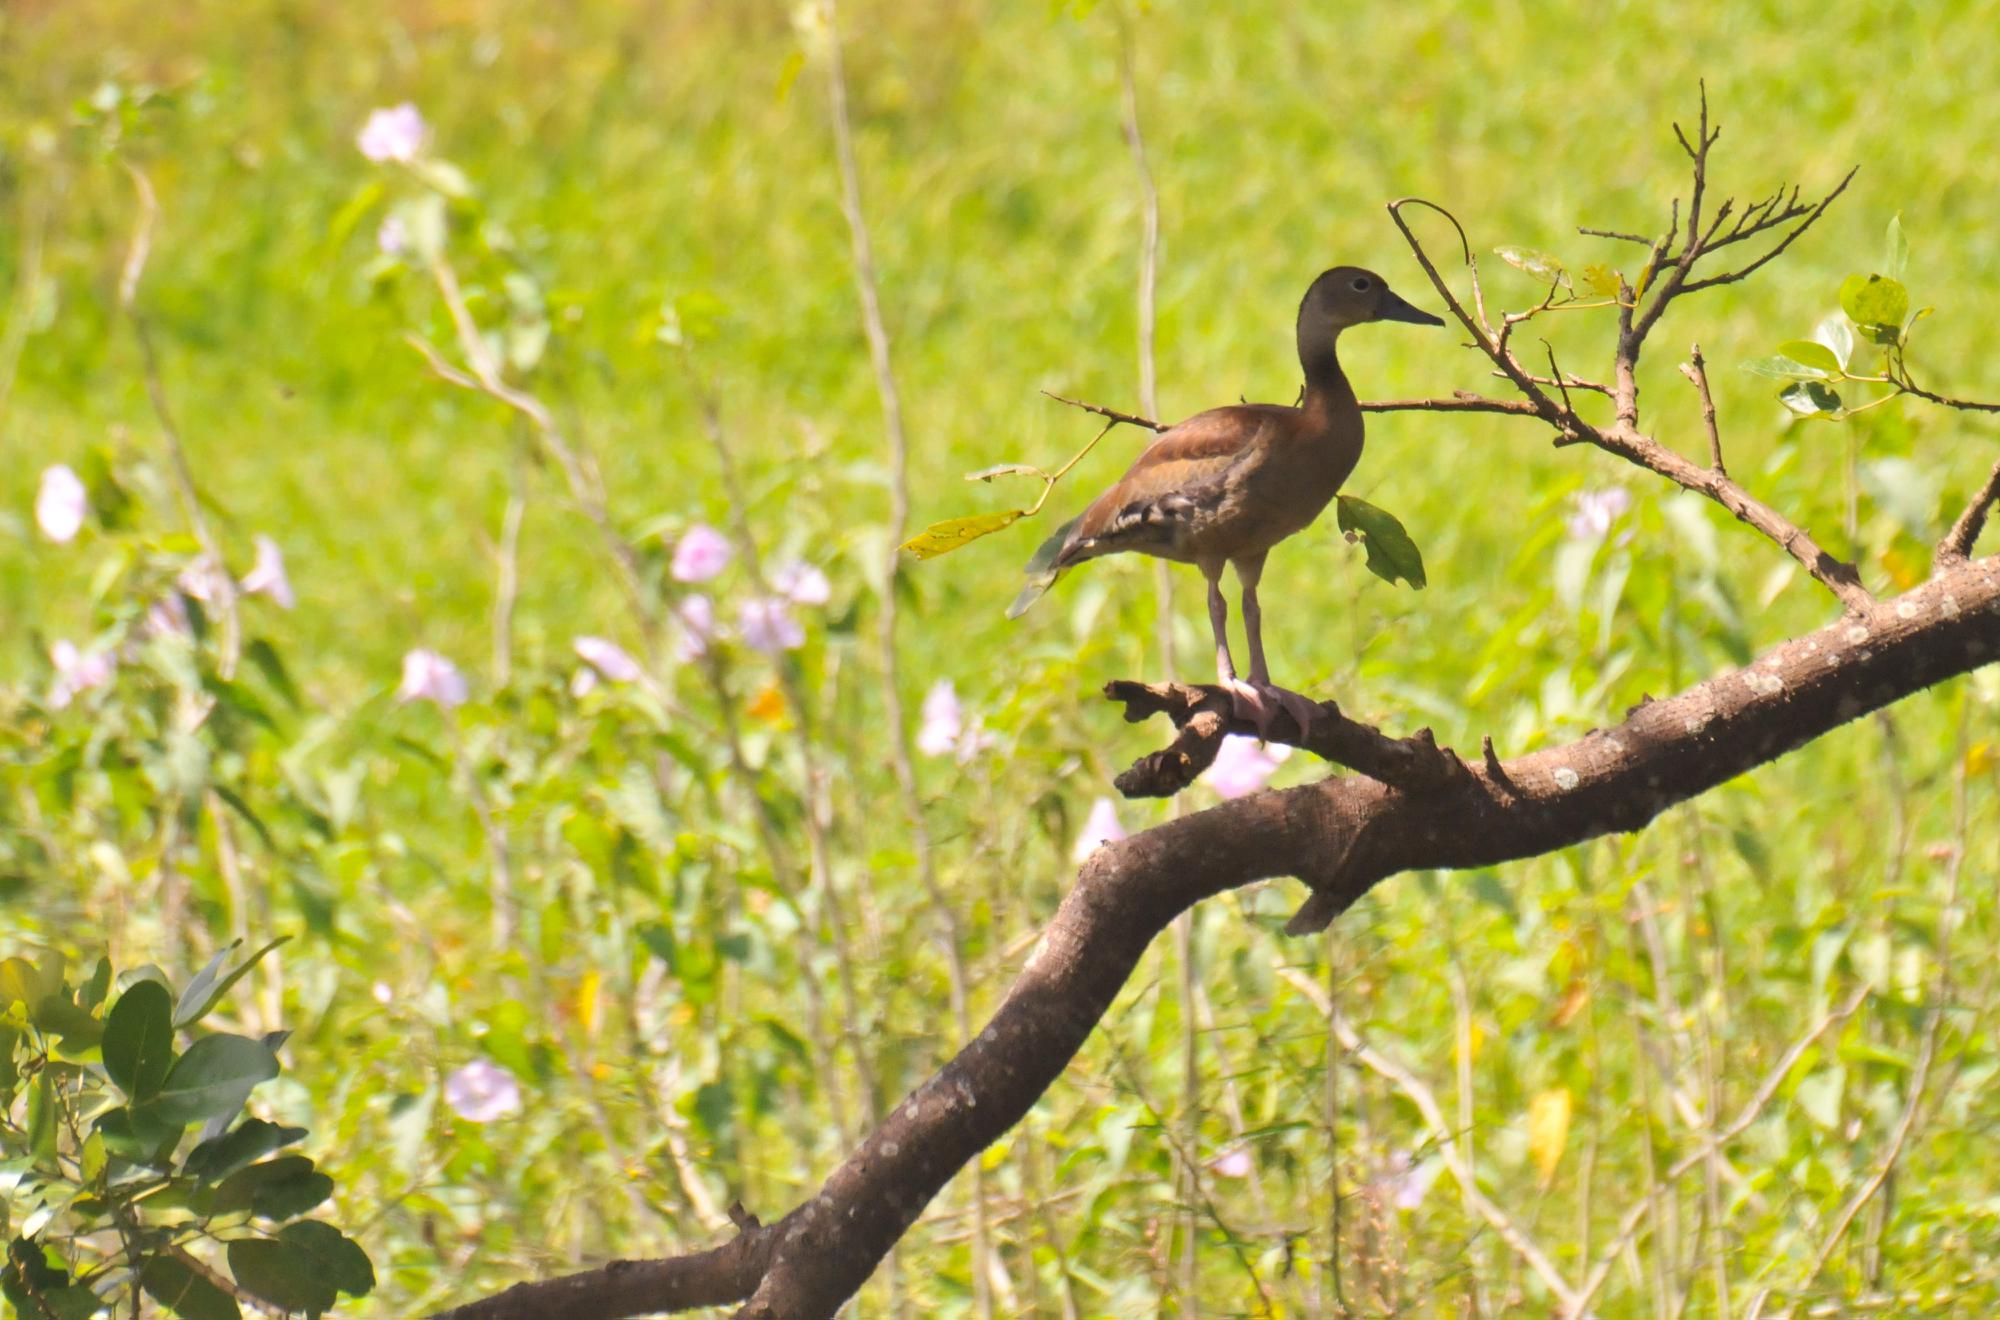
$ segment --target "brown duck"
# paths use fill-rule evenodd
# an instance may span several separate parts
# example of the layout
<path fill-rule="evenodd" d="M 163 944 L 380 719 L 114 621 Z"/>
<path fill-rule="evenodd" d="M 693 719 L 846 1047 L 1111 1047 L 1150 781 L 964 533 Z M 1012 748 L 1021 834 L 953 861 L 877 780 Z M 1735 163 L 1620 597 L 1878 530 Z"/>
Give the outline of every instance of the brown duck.
<path fill-rule="evenodd" d="M 1341 331 L 1356 325 L 1383 320 L 1442 326 L 1442 319 L 1410 305 L 1370 270 L 1344 266 L 1325 271 L 1310 286 L 1299 308 L 1296 334 L 1306 384 L 1301 405 L 1244 404 L 1205 411 L 1161 433 L 1113 486 L 1044 543 L 1026 569 L 1030 581 L 1007 613 L 1017 618 L 1070 566 L 1108 554 L 1133 552 L 1197 565 L 1205 576 L 1220 684 L 1233 694 L 1237 714 L 1265 730 L 1279 706 L 1293 714 L 1304 731 L 1318 707 L 1309 697 L 1271 685 L 1262 641 L 1257 586 L 1270 548 L 1312 523 L 1352 472 L 1363 449 L 1363 414 L 1338 361 L 1335 347 Z M 1233 565 L 1240 585 L 1250 660 L 1248 682 L 1238 679 L 1227 640 L 1227 606 L 1220 586 L 1224 564 Z"/>

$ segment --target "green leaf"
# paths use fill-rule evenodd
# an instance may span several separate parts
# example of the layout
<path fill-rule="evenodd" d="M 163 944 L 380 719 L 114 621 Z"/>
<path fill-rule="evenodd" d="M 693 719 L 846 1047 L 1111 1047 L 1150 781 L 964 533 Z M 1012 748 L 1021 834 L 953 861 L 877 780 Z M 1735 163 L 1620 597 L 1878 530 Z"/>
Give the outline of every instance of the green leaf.
<path fill-rule="evenodd" d="M 245 646 L 244 656 L 263 676 L 265 680 L 292 709 L 298 709 L 301 704 L 300 696 L 279 654 L 270 642 L 262 638 L 254 638 Z"/>
<path fill-rule="evenodd" d="M 40 1164 L 52 1163 L 56 1158 L 59 1116 L 52 1071 L 45 1067 L 38 1076 L 35 1087 L 28 1095 L 25 1138 L 26 1154 L 31 1161 Z"/>
<path fill-rule="evenodd" d="M 371 1262 L 363 1249 L 333 1226 L 317 1220 L 301 1220 L 285 1226 L 279 1233 L 279 1238 L 307 1253 L 319 1264 L 322 1273 L 339 1291 L 356 1298 L 366 1296 L 373 1290 L 376 1281 Z"/>
<path fill-rule="evenodd" d="M 1820 380 L 1798 382 L 1787 387 L 1779 393 L 1779 401 L 1796 414 L 1803 417 L 1828 417 L 1839 413 L 1842 406 L 1840 395 Z"/>
<path fill-rule="evenodd" d="M 1824 380 L 1827 374 L 1788 357 L 1775 356 L 1746 362 L 1740 368 L 1748 373 L 1773 379 L 1794 380 Z"/>
<path fill-rule="evenodd" d="M 1509 264 L 1546 283 L 1567 282 L 1566 268 L 1558 258 L 1544 252 L 1516 245 L 1503 245 L 1494 249 L 1495 254 Z"/>
<path fill-rule="evenodd" d="M 12 1003 L 19 1002 L 30 1009 L 55 987 L 44 986 L 36 967 L 25 958 L 11 957 L 0 961 L 0 1012 L 4 1012 Z"/>
<path fill-rule="evenodd" d="M 199 1143 L 186 1157 L 182 1166 L 185 1173 L 203 1182 L 217 1181 L 256 1161 L 304 1138 L 307 1129 L 282 1126 L 255 1118 L 245 1120 L 229 1132 Z"/>
<path fill-rule="evenodd" d="M 239 1110 L 255 1085 L 279 1075 L 278 1059 L 259 1041 L 238 1035 L 216 1034 L 196 1041 L 174 1065 L 156 1095 L 137 1111 L 155 1122 L 185 1124 L 227 1117 Z"/>
<path fill-rule="evenodd" d="M 290 1155 L 241 1168 L 224 1179 L 215 1191 L 211 1205 L 213 1214 L 248 1212 L 261 1217 L 281 1221 L 301 1215 L 326 1201 L 334 1191 L 333 1179 L 316 1169 L 312 1160 L 306 1156 Z"/>
<path fill-rule="evenodd" d="M 95 967 L 91 978 L 79 992 L 78 1003 L 87 1010 L 94 1010 L 105 1001 L 112 980 L 112 968 L 108 958 L 100 957 Z"/>
<path fill-rule="evenodd" d="M 192 1025 L 212 1010 L 224 995 L 268 954 L 288 941 L 291 936 L 280 936 L 258 949 L 239 965 L 218 979 L 219 966 L 243 941 L 236 940 L 215 955 L 183 992 L 175 1009 L 174 1022 L 178 1028 Z"/>
<path fill-rule="evenodd" d="M 1367 552 L 1366 568 L 1392 585 L 1401 578 L 1416 589 L 1424 589 L 1427 581 L 1420 551 L 1400 521 L 1387 512 L 1356 497 L 1341 494 L 1338 500 L 1337 515 L 1340 531 L 1362 541 Z"/>
<path fill-rule="evenodd" d="M 1885 268 L 1891 277 L 1901 279 L 1906 272 L 1910 251 L 1910 247 L 1902 223 L 1900 211 L 1893 216 L 1887 227 L 1886 237 Z"/>
<path fill-rule="evenodd" d="M 177 1258 L 170 1256 L 153 1256 L 147 1260 L 140 1273 L 140 1285 L 148 1295 L 182 1320 L 240 1320 L 241 1310 L 233 1298 Z"/>
<path fill-rule="evenodd" d="M 157 1167 L 168 1166 L 173 1148 L 178 1145 L 184 1126 L 157 1123 L 124 1107 L 118 1107 L 99 1115 L 94 1124 L 94 1133 L 102 1138 L 106 1149 L 112 1154 L 131 1163 Z"/>
<path fill-rule="evenodd" d="M 321 1269 L 315 1256 L 290 1242 L 261 1239 L 235 1239 L 226 1244 L 229 1268 L 240 1288 L 285 1310 L 303 1311 L 316 1316 L 332 1308 L 337 1298 L 336 1286 Z"/>
<path fill-rule="evenodd" d="M 1899 333 L 1904 319 L 1908 313 L 1910 300 L 1906 289 L 1900 281 L 1877 274 L 1864 276 L 1857 274 L 1848 277 L 1840 287 L 1840 300 L 1842 308 L 1855 323 L 1867 329 L 1881 328 Z"/>
<path fill-rule="evenodd" d="M 941 556 L 978 539 L 1004 529 L 1023 516 L 1022 510 L 1005 510 L 951 519 L 931 524 L 899 547 L 920 560 Z"/>
<path fill-rule="evenodd" d="M 135 983 L 120 996 L 107 1015 L 102 1043 L 103 1062 L 110 1079 L 134 1102 L 150 1100 L 159 1090 L 174 1062 L 171 994 L 157 981 L 143 980 Z"/>
<path fill-rule="evenodd" d="M 95 1047 L 102 1037 L 102 1024 L 88 1011 L 71 1000 L 66 991 L 44 997 L 31 1016 L 31 1021 L 45 1032 L 59 1036 L 58 1048 L 64 1052 L 73 1055 Z"/>
<path fill-rule="evenodd" d="M 1805 340 L 1792 340 L 1779 345 L 1778 352 L 1781 356 L 1806 367 L 1814 369 L 1828 376 L 1835 376 L 1842 373 L 1842 363 L 1832 348 L 1820 342 Z"/>

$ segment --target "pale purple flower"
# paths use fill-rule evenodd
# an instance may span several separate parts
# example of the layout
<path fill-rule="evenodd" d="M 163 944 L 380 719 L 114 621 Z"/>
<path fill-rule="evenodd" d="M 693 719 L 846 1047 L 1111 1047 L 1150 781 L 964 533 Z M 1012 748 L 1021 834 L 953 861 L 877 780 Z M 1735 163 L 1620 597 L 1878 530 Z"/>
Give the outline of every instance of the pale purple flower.
<path fill-rule="evenodd" d="M 57 674 L 47 699 L 50 708 L 59 709 L 67 707 L 80 692 L 109 685 L 115 672 L 116 660 L 109 652 L 84 652 L 68 640 L 59 640 L 50 647 L 50 660 Z"/>
<path fill-rule="evenodd" d="M 1253 1158 L 1247 1145 L 1238 1144 L 1221 1153 L 1209 1162 L 1208 1168 L 1219 1176 L 1229 1178 L 1244 1178 L 1250 1174 L 1254 1166 Z"/>
<path fill-rule="evenodd" d="M 382 981 L 375 981 L 371 987 L 371 995 L 377 1003 L 383 1006 L 387 1006 L 391 1004 L 394 998 L 393 988 L 387 983 Z"/>
<path fill-rule="evenodd" d="M 1291 752 L 1291 747 L 1279 745 L 1266 748 L 1249 736 L 1229 735 L 1223 741 L 1214 761 L 1202 778 L 1220 796 L 1228 800 L 1261 790 L 1279 765 Z"/>
<path fill-rule="evenodd" d="M 1089 857 L 1103 844 L 1116 842 L 1127 837 L 1126 832 L 1118 818 L 1114 804 L 1108 797 L 1099 796 L 1093 803 L 1089 814 L 1073 848 L 1071 860 L 1080 863 Z"/>
<path fill-rule="evenodd" d="M 976 718 L 964 731 L 958 741 L 955 757 L 956 763 L 961 766 L 966 765 L 980 753 L 998 744 L 998 736 L 983 727 L 983 718 Z"/>
<path fill-rule="evenodd" d="M 240 581 L 240 589 L 247 594 L 266 594 L 282 608 L 291 609 L 295 604 L 295 595 L 289 582 L 281 549 L 271 537 L 260 534 L 254 538 L 255 557 L 251 571 Z"/>
<path fill-rule="evenodd" d="M 586 664 L 576 670 L 568 686 L 569 695 L 575 699 L 581 699 L 595 689 L 600 682 L 598 672 Z"/>
<path fill-rule="evenodd" d="M 415 648 L 406 653 L 403 661 L 401 682 L 397 694 L 399 701 L 406 703 L 418 700 L 430 700 L 443 709 L 450 710 L 464 703 L 468 695 L 467 681 L 452 661 L 435 651 L 424 648 Z"/>
<path fill-rule="evenodd" d="M 141 637 L 150 638 L 171 635 L 186 636 L 192 631 L 184 599 L 178 591 L 170 591 L 149 606 L 141 628 Z"/>
<path fill-rule="evenodd" d="M 191 561 L 176 578 L 176 586 L 182 595 L 205 604 L 224 598 L 231 590 L 229 575 L 221 564 L 204 554 Z"/>
<path fill-rule="evenodd" d="M 460 1117 L 473 1123 L 487 1123 L 520 1111 L 522 1100 L 519 1084 L 510 1071 L 486 1059 L 476 1059 L 449 1074 L 443 1087 L 446 1104 Z"/>
<path fill-rule="evenodd" d="M 1630 493 L 1621 486 L 1612 486 L 1602 490 L 1581 492 L 1575 499 L 1573 511 L 1566 523 L 1567 535 L 1574 540 L 1600 539 L 1608 533 L 1612 525 L 1631 508 Z"/>
<path fill-rule="evenodd" d="M 681 662 L 690 662 L 706 654 L 709 642 L 716 636 L 713 603 L 708 596 L 697 593 L 684 598 L 675 612 L 682 631 L 675 648 Z"/>
<path fill-rule="evenodd" d="M 705 524 L 696 524 L 687 530 L 676 544 L 671 565 L 672 578 L 681 582 L 697 582 L 709 580 L 719 574 L 729 563 L 732 555 L 730 543 L 722 533 Z"/>
<path fill-rule="evenodd" d="M 745 644 L 758 651 L 773 655 L 783 650 L 795 649 L 803 644 L 805 636 L 802 626 L 790 615 L 788 602 L 781 597 L 771 596 L 745 601 L 738 610 L 738 628 Z"/>
<path fill-rule="evenodd" d="M 953 684 L 949 679 L 940 679 L 928 690 L 921 707 L 921 721 L 916 743 L 918 750 L 929 756 L 940 756 L 952 751 L 957 746 L 963 730 L 962 709 Z"/>
<path fill-rule="evenodd" d="M 819 606 L 828 603 L 831 597 L 830 583 L 823 571 L 816 567 L 794 560 L 779 566 L 771 576 L 771 585 L 775 592 L 802 606 Z"/>
<path fill-rule="evenodd" d="M 421 113 L 412 103 L 405 102 L 393 107 L 377 109 L 371 113 L 356 138 L 356 145 L 363 155 L 371 161 L 409 163 L 417 158 L 429 135 Z"/>
<path fill-rule="evenodd" d="M 642 675 L 641 667 L 633 657 L 615 643 L 607 639 L 593 636 L 580 636 L 575 639 L 573 645 L 576 654 L 605 679 L 618 683 L 636 682 Z"/>
<path fill-rule="evenodd" d="M 1391 1202 L 1399 1210 L 1414 1210 L 1420 1207 L 1429 1190 L 1443 1170 L 1443 1161 L 1437 1157 L 1416 1163 L 1412 1153 L 1398 1150 L 1389 1157 L 1388 1165 L 1389 1171 L 1383 1182 L 1391 1193 Z"/>
<path fill-rule="evenodd" d="M 407 230 L 400 216 L 391 215 L 384 218 L 377 229 L 376 239 L 379 251 L 386 256 L 399 257 L 406 251 L 408 244 Z"/>
<path fill-rule="evenodd" d="M 55 464 L 43 470 L 35 504 L 36 521 L 42 533 L 52 541 L 62 545 L 73 540 L 80 530 L 88 511 L 87 489 L 75 472 L 67 465 Z"/>

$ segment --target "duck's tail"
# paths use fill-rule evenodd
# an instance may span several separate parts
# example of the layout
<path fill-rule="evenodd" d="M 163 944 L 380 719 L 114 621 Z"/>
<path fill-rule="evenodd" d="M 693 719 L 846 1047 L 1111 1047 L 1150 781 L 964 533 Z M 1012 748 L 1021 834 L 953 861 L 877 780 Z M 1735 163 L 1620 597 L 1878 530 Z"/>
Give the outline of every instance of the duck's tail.
<path fill-rule="evenodd" d="M 1026 583 L 1006 612 L 1008 619 L 1018 619 L 1058 580 L 1064 569 L 1057 566 L 1057 561 L 1065 547 L 1070 533 L 1079 518 L 1072 518 L 1054 531 L 1040 546 L 1024 568 Z"/>

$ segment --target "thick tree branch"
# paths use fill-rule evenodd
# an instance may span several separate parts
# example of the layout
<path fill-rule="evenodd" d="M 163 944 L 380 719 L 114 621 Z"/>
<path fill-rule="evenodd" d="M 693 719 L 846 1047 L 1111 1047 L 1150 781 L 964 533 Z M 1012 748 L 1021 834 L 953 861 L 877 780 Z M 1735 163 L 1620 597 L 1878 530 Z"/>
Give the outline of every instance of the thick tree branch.
<path fill-rule="evenodd" d="M 1486 761 L 1422 787 L 1394 788 L 1372 777 L 1350 776 L 1235 799 L 1099 849 L 1089 860 L 989 1024 L 963 1051 L 899 1105 L 809 1201 L 772 1226 L 753 1228 L 723 1248 L 676 1260 L 612 1266 L 571 1278 L 524 1286 L 449 1313 L 451 1320 L 495 1320 L 582 1314 L 608 1317 L 749 1299 L 739 1318 L 799 1320 L 834 1315 L 957 1170 L 1016 1124 L 1063 1071 L 1119 992 L 1151 940 L 1186 907 L 1231 888 L 1281 876 L 1302 876 L 1316 889 L 1311 915 L 1328 921 L 1383 879 L 1409 870 L 1482 868 L 1644 826 L 1661 812 L 1905 696 L 2000 658 L 2000 559 L 1964 562 L 1912 591 L 1777 647 L 1743 669 L 1721 674 L 1672 698 L 1641 704 L 1615 727 L 1504 762 Z M 1175 689 L 1139 689 L 1167 712 L 1203 706 Z"/>

